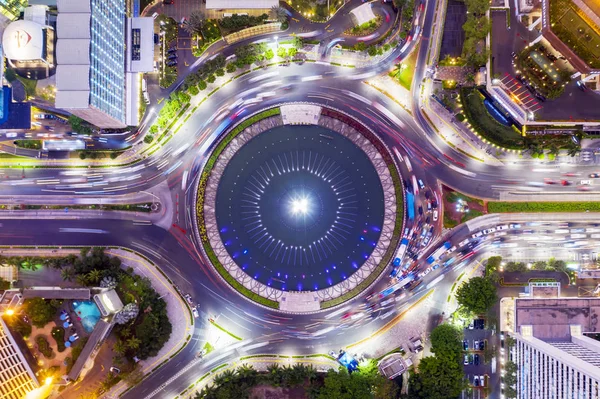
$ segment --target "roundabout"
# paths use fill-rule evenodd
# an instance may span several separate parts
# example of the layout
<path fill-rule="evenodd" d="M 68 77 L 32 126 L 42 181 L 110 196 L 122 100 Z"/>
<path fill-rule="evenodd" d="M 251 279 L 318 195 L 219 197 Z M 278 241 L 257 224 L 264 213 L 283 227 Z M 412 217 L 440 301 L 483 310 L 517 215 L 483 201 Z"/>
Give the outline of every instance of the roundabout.
<path fill-rule="evenodd" d="M 393 233 L 402 227 L 402 192 L 393 186 L 399 176 L 392 158 L 384 144 L 372 132 L 349 116 L 333 109 L 306 103 L 283 104 L 242 121 L 223 137 L 210 156 L 200 180 L 197 199 L 198 229 L 205 254 L 222 278 L 241 294 L 262 305 L 288 312 L 300 313 L 313 312 L 335 306 L 358 295 L 375 281 L 389 262 L 397 244 Z"/>

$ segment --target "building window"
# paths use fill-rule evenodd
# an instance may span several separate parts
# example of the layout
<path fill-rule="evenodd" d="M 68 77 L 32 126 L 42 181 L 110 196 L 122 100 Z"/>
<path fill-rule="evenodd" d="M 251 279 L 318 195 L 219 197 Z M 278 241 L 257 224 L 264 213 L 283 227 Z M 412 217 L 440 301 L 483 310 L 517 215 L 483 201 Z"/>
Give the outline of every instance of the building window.
<path fill-rule="evenodd" d="M 133 61 L 139 61 L 141 58 L 140 47 L 141 49 L 141 29 L 137 28 L 133 29 L 132 30 L 132 41 L 131 46 L 132 54 L 131 56 Z"/>

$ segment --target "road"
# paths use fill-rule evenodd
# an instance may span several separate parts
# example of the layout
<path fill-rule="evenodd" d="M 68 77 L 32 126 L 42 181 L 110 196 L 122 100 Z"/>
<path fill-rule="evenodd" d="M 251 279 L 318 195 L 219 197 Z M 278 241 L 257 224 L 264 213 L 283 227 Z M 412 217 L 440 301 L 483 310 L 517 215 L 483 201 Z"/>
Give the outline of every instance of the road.
<path fill-rule="evenodd" d="M 206 152 L 201 150 L 215 134 L 232 126 L 238 121 L 228 116 L 235 112 L 243 117 L 263 108 L 293 101 L 308 101 L 341 109 L 379 133 L 385 142 L 411 162 L 410 171 L 407 163 L 399 163 L 404 180 L 413 175 L 422 180 L 439 199 L 439 181 L 443 182 L 467 194 L 487 198 L 500 198 L 501 192 L 532 182 L 540 182 L 546 177 L 560 180 L 564 172 L 595 173 L 595 166 L 562 165 L 557 167 L 544 167 L 523 163 L 512 165 L 492 166 L 471 159 L 447 146 L 431 129 L 421 113 L 419 91 L 414 92 L 412 114 L 384 95 L 362 82 L 366 79 L 388 71 L 397 59 L 413 49 L 418 39 L 425 43 L 429 40 L 435 4 L 430 2 L 422 15 L 422 36 L 414 39 L 402 52 L 400 46 L 379 63 L 365 68 L 345 69 L 319 63 L 309 63 L 255 70 L 228 84 L 205 101 L 168 143 L 155 153 L 136 164 L 118 168 L 38 169 L 13 168 L 0 170 L 0 185 L 3 195 L 14 198 L 25 195 L 51 198 L 56 195 L 78 197 L 95 196 L 108 197 L 149 190 L 161 184 L 167 187 L 169 201 L 161 202 L 172 215 L 174 226 L 137 225 L 131 220 L 88 219 L 84 220 L 37 220 L 0 218 L 5 233 L 0 236 L 0 245 L 80 245 L 91 246 L 118 245 L 136 250 L 160 266 L 171 279 L 199 303 L 200 317 L 190 344 L 149 379 L 125 394 L 125 398 L 174 397 L 213 366 L 244 355 L 260 353 L 289 353 L 292 349 L 295 354 L 326 353 L 360 340 L 385 325 L 387 321 L 381 317 L 386 308 L 367 313 L 364 309 L 364 295 L 346 303 L 351 312 L 366 313 L 356 321 L 343 321 L 340 315 L 331 316 L 336 310 L 316 315 L 283 315 L 254 305 L 234 294 L 202 259 L 193 232 L 194 191 Z M 244 339 L 238 346 L 218 349 L 196 365 L 197 343 L 209 327 L 208 318 L 221 314 L 227 328 Z M 394 305 L 393 311 L 417 299 L 426 292 L 425 287 L 436 282 L 436 297 L 446 298 L 454 279 L 465 263 L 457 259 L 456 265 L 436 268 L 423 277 L 421 286 Z M 486 218 L 482 226 L 472 229 L 466 224 L 443 234 L 440 220 L 436 224 L 432 243 L 425 247 L 415 243 L 423 255 L 419 260 L 417 271 L 428 270 L 427 256 L 446 240 L 457 246 L 475 231 L 505 220 L 501 217 L 496 220 Z M 218 45 L 182 73 L 175 87 L 208 57 L 217 52 L 229 56 L 237 45 L 249 43 L 250 39 L 232 46 Z M 423 80 L 426 66 L 427 45 L 421 45 L 418 56 L 415 83 Z M 262 91 L 275 90 L 278 95 L 241 108 L 235 106 L 236 101 L 254 99 Z M 574 186 L 554 186 L 540 187 L 539 196 L 550 190 L 575 193 Z M 340 328 L 320 334 L 315 334 L 330 325 L 328 315 Z M 391 281 L 384 277 L 374 290 L 382 291 Z M 288 91 L 277 89 L 278 81 L 289 83 L 292 89 Z M 155 114 L 150 113 L 144 121 L 145 127 L 150 126 Z M 416 206 L 422 206 L 426 203 L 421 195 Z M 331 20 L 334 30 L 343 23 Z M 304 84 L 302 78 L 311 78 L 312 84 Z M 86 231 L 92 224 L 95 231 Z M 166 96 L 171 89 L 162 91 Z"/>

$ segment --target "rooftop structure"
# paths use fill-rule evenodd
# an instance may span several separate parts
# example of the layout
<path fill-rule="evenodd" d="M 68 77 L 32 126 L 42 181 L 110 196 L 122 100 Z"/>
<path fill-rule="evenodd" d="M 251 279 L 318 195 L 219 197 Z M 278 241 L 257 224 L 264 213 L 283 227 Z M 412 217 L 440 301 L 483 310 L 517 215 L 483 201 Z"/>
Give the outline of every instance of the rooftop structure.
<path fill-rule="evenodd" d="M 47 15 L 49 7 L 40 5 L 25 8 L 23 19 L 12 22 L 4 29 L 2 40 L 3 51 L 9 65 L 22 77 L 33 79 L 43 79 L 53 74 L 55 66 L 54 47 L 54 30 L 48 23 Z"/>
<path fill-rule="evenodd" d="M 251 1 L 245 0 L 206 0 L 206 6 L 207 18 L 221 18 L 235 14 L 260 15 L 266 13 L 268 13 L 273 6 L 279 6 L 279 0 L 255 0 Z"/>
<path fill-rule="evenodd" d="M 118 313 L 123 307 L 123 304 L 117 293 L 114 289 L 110 289 L 112 290 L 107 290 L 95 295 L 94 296 L 94 300 L 103 316 L 107 316 Z"/>
<path fill-rule="evenodd" d="M 392 353 L 381 360 L 378 365 L 379 370 L 382 375 L 389 379 L 393 379 L 405 372 L 412 363 L 410 360 L 405 360 L 400 353 Z"/>
<path fill-rule="evenodd" d="M 89 337 L 87 343 L 86 343 L 68 375 L 69 380 L 74 381 L 79 377 L 92 353 L 108 334 L 112 328 L 112 324 L 101 318 L 97 323 L 92 333 Z"/>
<path fill-rule="evenodd" d="M 517 340 L 512 350 L 512 359 L 518 365 L 517 380 L 517 399 L 550 398 L 597 397 L 597 387 L 600 382 L 600 343 L 582 334 L 586 332 L 597 332 L 597 313 L 600 308 L 600 298 L 587 299 L 573 298 L 547 299 L 526 299 L 522 298 L 514 300 L 514 331 L 510 334 Z"/>
<path fill-rule="evenodd" d="M 26 396 L 30 392 L 39 387 L 39 383 L 33 371 L 30 367 L 25 357 L 9 331 L 7 326 L 0 316 L 0 397 L 4 399 L 20 399 Z"/>
<path fill-rule="evenodd" d="M 49 287 L 33 287 L 29 288 L 23 289 L 23 296 L 25 299 L 30 298 L 40 297 L 44 299 L 61 299 L 84 300 L 89 300 L 91 296 L 90 289 L 80 288 L 71 288 Z"/>

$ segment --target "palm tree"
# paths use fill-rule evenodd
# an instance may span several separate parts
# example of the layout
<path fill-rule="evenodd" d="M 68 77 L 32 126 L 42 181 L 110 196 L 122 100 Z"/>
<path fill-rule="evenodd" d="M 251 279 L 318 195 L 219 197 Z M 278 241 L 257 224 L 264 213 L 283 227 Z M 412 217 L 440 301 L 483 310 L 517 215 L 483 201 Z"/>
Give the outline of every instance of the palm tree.
<path fill-rule="evenodd" d="M 249 385 L 253 385 L 254 382 L 258 374 L 258 372 L 254 369 L 252 365 L 242 364 L 237 370 L 238 375 L 240 379 L 247 383 Z"/>
<path fill-rule="evenodd" d="M 73 278 L 75 274 L 73 268 L 69 267 L 68 267 L 61 270 L 61 276 L 64 281 L 72 281 Z"/>
<path fill-rule="evenodd" d="M 121 340 L 117 340 L 115 344 L 113 346 L 113 351 L 118 354 L 121 355 L 122 355 L 126 352 L 127 348 L 123 341 Z"/>
<path fill-rule="evenodd" d="M 126 344 L 127 348 L 134 350 L 139 348 L 140 344 L 141 344 L 141 340 L 136 337 L 132 337 L 127 339 Z"/>
<path fill-rule="evenodd" d="M 76 277 L 76 281 L 79 285 L 86 286 L 88 282 L 87 279 L 87 275 L 83 274 L 78 274 Z"/>
<path fill-rule="evenodd" d="M 184 21 L 183 25 L 183 29 L 191 35 L 191 36 L 196 35 L 202 35 L 202 29 L 204 25 L 205 21 L 205 16 L 202 12 L 198 11 L 194 11 L 190 14 L 189 18 Z"/>
<path fill-rule="evenodd" d="M 87 281 L 94 284 L 98 282 L 102 276 L 102 272 L 101 271 L 97 269 L 93 269 L 86 275 Z"/>
<path fill-rule="evenodd" d="M 281 367 L 277 364 L 272 364 L 267 367 L 267 373 L 269 381 L 276 387 L 280 385 L 282 381 L 283 377 L 283 373 Z"/>
<path fill-rule="evenodd" d="M 276 6 L 273 6 L 269 12 L 269 17 L 274 20 L 276 20 L 281 23 L 285 23 L 288 19 L 288 15 L 287 10 L 283 7 L 275 5 Z"/>

